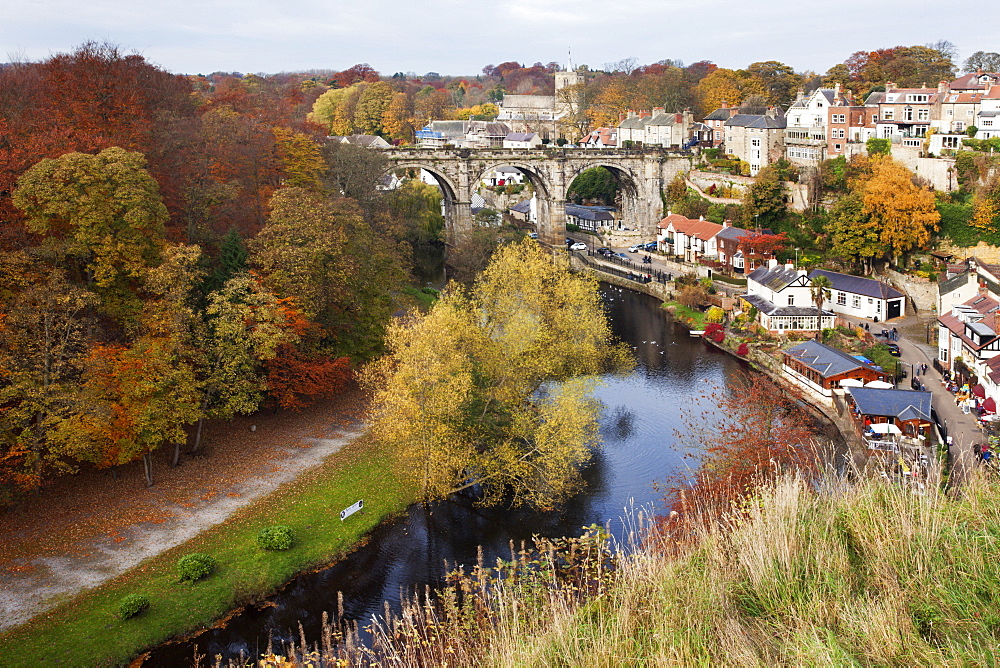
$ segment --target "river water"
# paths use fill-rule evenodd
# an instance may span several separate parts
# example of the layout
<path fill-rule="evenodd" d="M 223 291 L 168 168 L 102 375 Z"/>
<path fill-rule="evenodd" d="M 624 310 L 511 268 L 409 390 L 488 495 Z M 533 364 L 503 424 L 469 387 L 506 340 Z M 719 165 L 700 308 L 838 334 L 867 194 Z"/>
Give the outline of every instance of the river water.
<path fill-rule="evenodd" d="M 211 660 L 217 654 L 230 658 L 259 656 L 272 636 L 276 650 L 284 639 L 297 639 L 300 620 L 309 642 L 318 637 L 323 611 L 336 612 L 338 592 L 343 592 L 345 618 L 357 620 L 362 625 L 383 611 L 383 601 L 398 605 L 401 595 L 441 582 L 447 565 L 476 563 L 478 546 L 482 546 L 486 564 L 510 555 L 509 541 L 530 541 L 532 534 L 551 536 L 579 535 L 583 526 L 608 523 L 614 536 L 622 538 L 639 508 L 658 513 L 663 508 L 662 495 L 653 486 L 688 466 L 683 436 L 690 421 L 713 420 L 714 401 L 704 396 L 723 391 L 742 363 L 691 336 L 659 308 L 659 301 L 651 297 L 602 283 L 601 287 L 615 334 L 634 349 L 638 366 L 626 377 L 607 377 L 594 393 L 604 406 L 601 422 L 602 443 L 585 472 L 586 488 L 557 512 L 536 512 L 481 508 L 460 500 L 411 507 L 405 516 L 374 529 L 367 544 L 336 565 L 322 571 L 299 576 L 264 606 L 240 613 L 223 628 L 209 630 L 191 641 L 165 645 L 155 650 L 143 666 L 191 666 L 195 648 Z"/>

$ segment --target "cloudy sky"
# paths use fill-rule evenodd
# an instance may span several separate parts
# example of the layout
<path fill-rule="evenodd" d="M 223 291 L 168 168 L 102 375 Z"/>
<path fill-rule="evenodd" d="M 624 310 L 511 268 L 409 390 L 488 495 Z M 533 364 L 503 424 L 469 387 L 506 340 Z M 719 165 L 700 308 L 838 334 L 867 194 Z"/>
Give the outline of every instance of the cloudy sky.
<path fill-rule="evenodd" d="M 504 0 L 468 2 L 457 0 L 108 0 L 5 0 L 0 26 L 0 60 L 40 60 L 90 40 L 107 41 L 142 54 L 149 60 L 175 73 L 230 71 L 269 73 L 315 69 L 340 70 L 365 61 L 382 73 L 435 71 L 444 74 L 476 74 L 486 65 L 512 60 L 524 63 L 565 61 L 568 48 L 572 48 L 574 62 L 599 67 L 631 56 L 646 64 L 669 58 L 689 63 L 704 59 L 735 69 L 760 60 L 780 60 L 799 70 L 824 71 L 857 50 L 949 40 L 959 47 L 958 64 L 975 50 L 1000 51 L 1000 35 L 992 21 L 954 21 L 941 14 L 942 4 L 913 0 L 903 4 L 854 0 L 816 0 L 747 2 L 740 0 L 628 0 L 619 3 L 588 0 Z"/>

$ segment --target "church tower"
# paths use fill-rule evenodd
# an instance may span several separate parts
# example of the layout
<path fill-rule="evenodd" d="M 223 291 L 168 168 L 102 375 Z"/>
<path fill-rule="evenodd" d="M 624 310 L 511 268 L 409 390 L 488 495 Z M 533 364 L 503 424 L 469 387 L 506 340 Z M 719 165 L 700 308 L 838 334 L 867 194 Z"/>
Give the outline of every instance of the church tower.
<path fill-rule="evenodd" d="M 560 90 L 584 82 L 584 76 L 573 67 L 571 53 L 570 51 L 566 69 L 555 73 L 555 89 L 557 98 Z"/>

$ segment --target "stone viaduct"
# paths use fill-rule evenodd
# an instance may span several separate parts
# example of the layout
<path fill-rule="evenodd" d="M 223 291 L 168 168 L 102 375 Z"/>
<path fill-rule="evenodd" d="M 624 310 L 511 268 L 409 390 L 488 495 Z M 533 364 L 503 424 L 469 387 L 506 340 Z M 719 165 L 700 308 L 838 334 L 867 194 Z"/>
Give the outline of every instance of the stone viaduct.
<path fill-rule="evenodd" d="M 562 243 L 565 235 L 565 208 L 567 191 L 575 178 L 586 169 L 602 166 L 610 171 L 619 185 L 621 219 L 626 227 L 640 230 L 651 239 L 662 214 L 661 192 L 677 173 L 690 170 L 693 162 L 690 156 L 660 149 L 593 150 L 552 148 L 526 149 L 465 149 L 395 148 L 382 151 L 391 163 L 391 169 L 421 168 L 433 175 L 442 190 L 444 198 L 447 238 L 450 243 L 455 234 L 472 227 L 471 196 L 481 185 L 482 178 L 497 168 L 507 166 L 520 170 L 535 189 L 539 239 L 550 244 Z"/>

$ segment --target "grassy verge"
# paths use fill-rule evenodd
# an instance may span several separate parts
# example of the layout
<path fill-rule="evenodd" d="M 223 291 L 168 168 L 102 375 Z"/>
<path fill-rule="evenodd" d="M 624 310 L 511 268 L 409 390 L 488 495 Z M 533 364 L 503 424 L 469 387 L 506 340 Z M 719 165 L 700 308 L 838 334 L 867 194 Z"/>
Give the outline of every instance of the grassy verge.
<path fill-rule="evenodd" d="M 394 473 L 390 455 L 365 439 L 357 440 L 313 470 L 182 545 L 153 558 L 100 587 L 80 594 L 28 623 L 0 635 L 0 664 L 7 666 L 67 665 L 72 666 L 119 664 L 176 635 L 191 632 L 212 622 L 238 606 L 265 596 L 298 573 L 329 562 L 342 556 L 386 516 L 401 511 L 413 500 L 413 491 Z M 220 566 L 212 576 L 193 584 L 179 584 L 176 569 L 177 558 L 192 552 L 205 552 L 216 558 Z M 284 552 L 265 552 L 258 547 L 255 537 L 261 528 L 276 524 L 291 525 L 297 540 L 292 548 Z M 146 595 L 150 600 L 150 608 L 131 620 L 121 621 L 116 617 L 119 601 L 130 592 Z M 364 498 L 365 509 L 342 523 L 338 511 Z"/>
<path fill-rule="evenodd" d="M 693 308 L 684 306 L 675 301 L 667 301 L 663 303 L 662 307 L 666 309 L 672 309 L 673 314 L 675 319 L 693 330 L 703 330 L 705 325 L 705 313 Z"/>

